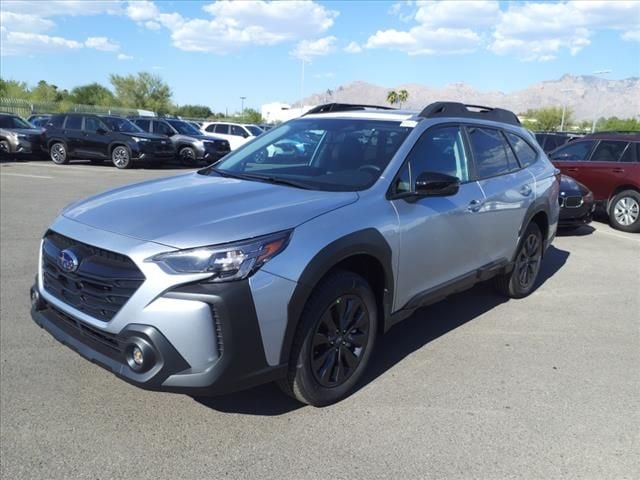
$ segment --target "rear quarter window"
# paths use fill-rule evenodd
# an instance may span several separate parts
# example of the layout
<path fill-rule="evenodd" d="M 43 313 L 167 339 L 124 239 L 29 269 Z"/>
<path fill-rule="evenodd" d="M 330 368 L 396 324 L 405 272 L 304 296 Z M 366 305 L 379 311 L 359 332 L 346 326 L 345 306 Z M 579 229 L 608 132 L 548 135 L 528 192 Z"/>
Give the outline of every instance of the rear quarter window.
<path fill-rule="evenodd" d="M 509 132 L 505 132 L 506 136 L 512 147 L 520 163 L 523 167 L 527 167 L 533 164 L 537 160 L 538 156 L 536 150 L 532 147 L 523 139 L 517 135 Z"/>

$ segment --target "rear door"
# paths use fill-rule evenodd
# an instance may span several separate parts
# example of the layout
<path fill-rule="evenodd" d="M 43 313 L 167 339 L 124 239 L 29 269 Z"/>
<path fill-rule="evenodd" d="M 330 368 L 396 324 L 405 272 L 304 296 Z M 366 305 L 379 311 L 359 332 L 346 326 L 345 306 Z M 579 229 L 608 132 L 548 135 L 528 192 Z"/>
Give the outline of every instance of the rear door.
<path fill-rule="evenodd" d="M 82 129 L 83 120 L 81 115 L 67 115 L 64 125 L 63 130 L 68 152 L 73 155 L 82 155 L 83 153 L 84 135 Z"/>
<path fill-rule="evenodd" d="M 600 140 L 592 151 L 588 163 L 580 167 L 579 180 L 591 189 L 596 200 L 604 200 L 609 199 L 617 187 L 626 184 L 625 179 L 628 174 L 625 170 L 629 166 L 622 162 L 623 156 L 633 154 L 632 149 L 633 145 L 627 141 L 609 140 Z"/>
<path fill-rule="evenodd" d="M 477 240 L 476 248 L 492 262 L 511 261 L 518 243 L 520 230 L 527 212 L 535 198 L 535 178 L 527 169 L 521 167 L 504 135 L 501 130 L 485 127 L 468 125 L 466 129 L 474 163 L 476 178 L 485 196 L 485 200 L 478 212 L 482 222 L 474 234 Z"/>

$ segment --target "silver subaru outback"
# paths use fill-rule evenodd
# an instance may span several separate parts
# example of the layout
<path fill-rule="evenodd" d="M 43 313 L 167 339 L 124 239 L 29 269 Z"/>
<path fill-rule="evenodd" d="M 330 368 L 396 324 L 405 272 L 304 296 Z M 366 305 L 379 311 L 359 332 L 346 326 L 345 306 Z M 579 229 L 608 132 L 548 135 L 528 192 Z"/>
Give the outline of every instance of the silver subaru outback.
<path fill-rule="evenodd" d="M 318 407 L 336 402 L 352 392 L 368 365 L 378 337 L 418 308 L 491 278 L 500 292 L 515 299 L 532 293 L 545 251 L 555 236 L 559 213 L 557 173 L 529 131 L 521 127 L 515 114 L 506 110 L 439 101 L 418 113 L 347 104 L 327 104 L 265 133 L 214 164 L 196 172 L 119 188 L 67 206 L 43 236 L 36 284 L 31 288 L 32 318 L 58 340 L 134 385 L 149 389 L 197 394 L 219 394 L 275 380 L 296 399 Z"/>

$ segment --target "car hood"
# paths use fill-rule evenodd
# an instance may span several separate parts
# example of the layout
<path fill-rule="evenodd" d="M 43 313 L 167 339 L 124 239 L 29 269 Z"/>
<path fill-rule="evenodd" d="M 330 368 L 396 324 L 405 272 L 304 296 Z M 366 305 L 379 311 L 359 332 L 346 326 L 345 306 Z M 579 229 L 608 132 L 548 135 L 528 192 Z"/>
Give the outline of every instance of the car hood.
<path fill-rule="evenodd" d="M 27 135 L 29 136 L 40 135 L 44 132 L 42 128 L 33 128 L 31 129 L 7 129 L 10 131 L 15 133 Z"/>
<path fill-rule="evenodd" d="M 354 192 L 320 192 L 260 182 L 192 173 L 185 175 L 150 181 L 123 187 L 94 196 L 71 205 L 63 211 L 63 217 L 100 229 L 143 240 L 150 241 L 181 249 L 217 244 L 250 238 L 295 227 L 319 215 L 357 201 L 358 195 Z"/>
<path fill-rule="evenodd" d="M 566 175 L 561 175 L 560 192 L 566 195 L 581 195 L 585 194 L 590 191 L 585 185 L 579 182 L 573 178 Z"/>

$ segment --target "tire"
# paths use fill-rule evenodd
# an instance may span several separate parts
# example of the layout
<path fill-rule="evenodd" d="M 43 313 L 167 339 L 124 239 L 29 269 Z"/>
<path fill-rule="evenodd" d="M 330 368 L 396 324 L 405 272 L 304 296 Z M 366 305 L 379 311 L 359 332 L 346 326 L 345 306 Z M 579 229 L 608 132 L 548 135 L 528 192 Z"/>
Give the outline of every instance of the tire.
<path fill-rule="evenodd" d="M 133 163 L 131 158 L 131 154 L 129 150 L 126 146 L 121 145 L 117 145 L 112 149 L 111 156 L 112 161 L 115 167 L 119 169 L 127 169 L 132 167 Z"/>
<path fill-rule="evenodd" d="M 7 156 L 10 154 L 10 145 L 8 141 L 4 140 L 0 140 L 0 155 Z"/>
<path fill-rule="evenodd" d="M 633 190 L 626 190 L 617 194 L 611 201 L 609 209 L 609 218 L 611 226 L 616 229 L 627 232 L 634 233 L 640 232 L 640 193 Z"/>
<path fill-rule="evenodd" d="M 374 347 L 377 334 L 377 306 L 373 291 L 365 279 L 354 273 L 343 271 L 339 271 L 329 276 L 318 285 L 312 293 L 302 313 L 292 347 L 287 377 L 278 383 L 284 392 L 301 402 L 318 407 L 332 404 L 351 394 L 365 371 Z"/>
<path fill-rule="evenodd" d="M 510 273 L 495 277 L 494 282 L 494 286 L 499 293 L 510 298 L 522 298 L 527 296 L 533 291 L 540 270 L 542 255 L 543 241 L 542 234 L 538 225 L 534 223 L 530 223 L 523 235 L 519 244 L 515 258 L 514 267 Z"/>
<path fill-rule="evenodd" d="M 62 142 L 54 142 L 50 147 L 49 151 L 50 153 L 50 159 L 56 164 L 60 165 L 69 163 L 69 156 L 67 152 L 66 147 Z"/>
<path fill-rule="evenodd" d="M 178 156 L 180 163 L 184 166 L 191 167 L 195 167 L 198 162 L 196 153 L 194 149 L 190 147 L 184 147 L 179 150 Z"/>

